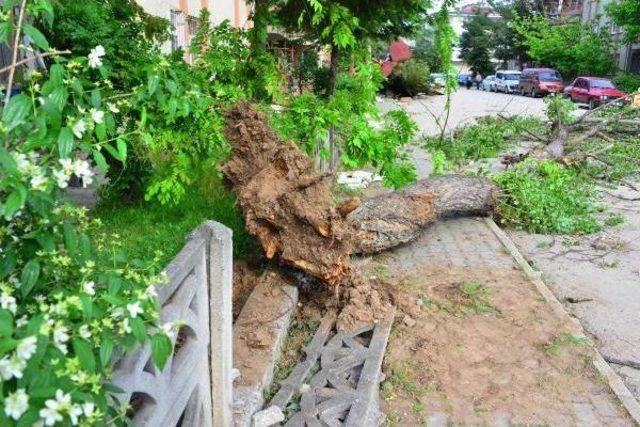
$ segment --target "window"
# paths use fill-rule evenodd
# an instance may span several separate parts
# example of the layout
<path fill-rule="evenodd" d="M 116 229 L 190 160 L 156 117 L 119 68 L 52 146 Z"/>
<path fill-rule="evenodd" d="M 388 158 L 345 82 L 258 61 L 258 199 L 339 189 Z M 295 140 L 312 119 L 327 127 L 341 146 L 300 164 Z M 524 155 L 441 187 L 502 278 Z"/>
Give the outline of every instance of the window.
<path fill-rule="evenodd" d="M 556 71 L 543 71 L 538 74 L 540 81 L 551 81 L 560 80 L 561 78 L 560 74 Z"/>
<path fill-rule="evenodd" d="M 173 28 L 171 43 L 171 50 L 174 51 L 181 47 L 184 48 L 186 47 L 186 42 L 184 36 L 184 28 L 185 22 L 184 15 L 181 11 L 177 10 L 171 10 L 170 15 L 170 21 Z"/>
<path fill-rule="evenodd" d="M 615 85 L 609 80 L 601 79 L 597 79 L 595 80 L 591 80 L 589 85 L 593 88 L 606 89 L 615 89 Z"/>

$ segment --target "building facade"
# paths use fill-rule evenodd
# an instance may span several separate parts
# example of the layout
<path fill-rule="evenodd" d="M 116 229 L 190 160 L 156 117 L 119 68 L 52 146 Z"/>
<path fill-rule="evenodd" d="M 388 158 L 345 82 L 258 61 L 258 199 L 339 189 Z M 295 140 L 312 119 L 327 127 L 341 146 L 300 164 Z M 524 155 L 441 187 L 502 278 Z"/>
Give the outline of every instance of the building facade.
<path fill-rule="evenodd" d="M 581 21 L 586 23 L 595 21 L 599 28 L 605 28 L 615 40 L 622 42 L 624 35 L 623 30 L 612 22 L 606 14 L 606 8 L 613 0 L 584 0 L 581 17 Z M 640 39 L 636 43 L 628 44 L 622 44 L 615 53 L 617 62 L 620 70 L 630 73 L 640 74 Z"/>
<path fill-rule="evenodd" d="M 198 30 L 198 18 L 202 9 L 210 10 L 212 24 L 217 25 L 227 19 L 234 28 L 248 28 L 250 24 L 251 4 L 244 0 L 136 0 L 148 13 L 160 17 L 165 18 L 171 22 L 173 29 L 172 39 L 162 46 L 163 52 L 167 53 L 182 48 L 185 52 L 185 59 L 189 61 L 188 49 L 191 39 Z"/>

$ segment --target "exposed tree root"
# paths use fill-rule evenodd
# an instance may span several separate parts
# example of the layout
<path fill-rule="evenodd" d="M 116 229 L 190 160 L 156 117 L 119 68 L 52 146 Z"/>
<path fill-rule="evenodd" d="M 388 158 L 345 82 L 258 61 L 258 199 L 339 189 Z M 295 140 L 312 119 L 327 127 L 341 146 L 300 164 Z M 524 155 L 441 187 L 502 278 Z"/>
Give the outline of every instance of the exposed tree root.
<path fill-rule="evenodd" d="M 357 252 L 366 253 L 382 251 L 414 239 L 423 227 L 441 217 L 464 215 L 489 214 L 494 210 L 497 193 L 496 187 L 484 178 L 454 176 L 420 181 L 402 191 L 391 193 L 364 201 L 354 198 L 334 207 L 331 193 L 324 181 L 325 176 L 317 173 L 312 162 L 294 144 L 281 141 L 269 128 L 264 114 L 248 103 L 238 103 L 227 115 L 226 135 L 231 147 L 230 159 L 222 170 L 236 193 L 245 218 L 247 231 L 259 239 L 267 258 L 276 259 L 317 279 L 334 289 L 342 309 L 338 319 L 339 328 L 347 328 L 367 323 L 383 316 L 390 303 L 351 267 L 350 255 Z"/>

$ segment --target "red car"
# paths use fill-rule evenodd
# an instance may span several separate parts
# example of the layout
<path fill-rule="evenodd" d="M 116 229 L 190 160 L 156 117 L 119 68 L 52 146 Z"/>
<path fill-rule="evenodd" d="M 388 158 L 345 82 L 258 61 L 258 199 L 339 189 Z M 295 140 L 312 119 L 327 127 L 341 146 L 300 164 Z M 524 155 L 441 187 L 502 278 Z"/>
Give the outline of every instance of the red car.
<path fill-rule="evenodd" d="M 615 99 L 621 99 L 620 104 L 626 103 L 625 98 L 629 95 L 617 88 L 611 80 L 602 78 L 592 77 L 579 77 L 574 80 L 572 84 L 568 86 L 564 89 L 564 94 L 574 102 L 587 103 L 590 109 L 596 108 L 600 104 L 608 102 Z"/>

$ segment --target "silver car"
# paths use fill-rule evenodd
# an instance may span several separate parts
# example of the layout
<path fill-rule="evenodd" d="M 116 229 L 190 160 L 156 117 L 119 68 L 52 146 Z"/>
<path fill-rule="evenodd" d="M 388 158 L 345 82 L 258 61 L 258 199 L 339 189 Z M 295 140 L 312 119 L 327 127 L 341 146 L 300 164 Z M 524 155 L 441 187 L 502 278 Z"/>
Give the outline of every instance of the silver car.
<path fill-rule="evenodd" d="M 492 75 L 488 76 L 484 79 L 483 80 L 481 84 L 481 89 L 487 91 L 496 91 L 496 79 L 495 75 Z"/>
<path fill-rule="evenodd" d="M 519 81 L 521 72 L 516 70 L 500 70 L 496 72 L 496 90 L 507 93 L 515 93 L 519 92 Z"/>

